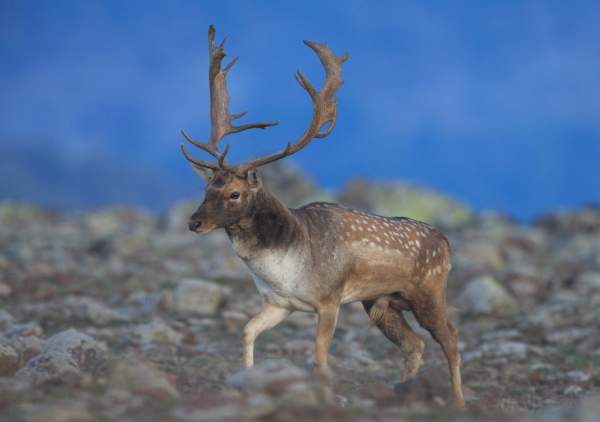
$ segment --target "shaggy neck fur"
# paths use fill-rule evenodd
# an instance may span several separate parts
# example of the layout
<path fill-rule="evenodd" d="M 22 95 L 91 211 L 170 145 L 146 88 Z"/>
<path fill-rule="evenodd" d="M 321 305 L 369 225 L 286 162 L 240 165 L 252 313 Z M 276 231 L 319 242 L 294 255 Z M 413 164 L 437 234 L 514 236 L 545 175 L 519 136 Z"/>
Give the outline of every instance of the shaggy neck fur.
<path fill-rule="evenodd" d="M 233 225 L 225 229 L 228 235 L 236 247 L 236 251 L 245 258 L 265 250 L 279 250 L 284 249 L 294 244 L 302 238 L 302 230 L 299 222 L 291 211 L 262 187 L 257 193 L 246 217 L 242 218 L 239 223 Z"/>

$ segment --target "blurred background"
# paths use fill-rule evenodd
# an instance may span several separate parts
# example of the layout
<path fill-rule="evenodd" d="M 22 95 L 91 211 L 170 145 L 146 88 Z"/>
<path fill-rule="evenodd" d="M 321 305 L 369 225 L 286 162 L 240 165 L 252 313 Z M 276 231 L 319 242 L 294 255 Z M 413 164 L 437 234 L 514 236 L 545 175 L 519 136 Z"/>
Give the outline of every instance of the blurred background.
<path fill-rule="evenodd" d="M 398 180 L 443 193 L 476 210 L 495 209 L 526 221 L 548 210 L 599 202 L 600 198 L 600 43 L 600 4 L 593 2 L 434 2 L 291 2 L 280 8 L 275 2 L 25 1 L 1 0 L 0 13 L 0 199 L 21 200 L 59 209 L 87 209 L 116 204 L 136 205 L 160 212 L 179 199 L 200 197 L 202 186 L 178 150 L 182 127 L 199 140 L 209 135 L 206 34 L 209 23 L 216 24 L 218 39 L 228 35 L 227 52 L 242 57 L 230 76 L 231 112 L 250 111 L 244 121 L 280 120 L 280 126 L 264 131 L 249 132 L 230 138 L 234 162 L 278 149 L 304 131 L 312 110 L 307 96 L 292 78 L 296 69 L 301 68 L 317 86 L 324 79 L 318 61 L 300 40 L 326 41 L 339 54 L 348 50 L 351 59 L 344 65 L 345 84 L 338 95 L 339 119 L 332 137 L 316 142 L 290 159 L 321 187 L 336 192 L 358 177 L 379 182 Z"/>
<path fill-rule="evenodd" d="M 522 421 L 599 420 L 600 391 L 600 2 L 518 1 L 405 2 L 136 1 L 0 0 L 0 420 L 60 422 L 90 420 L 264 421 L 483 420 Z M 452 413 L 446 406 L 450 393 L 443 351 L 407 312 L 408 321 L 427 342 L 423 367 L 413 379 L 402 380 L 403 354 L 372 325 L 360 302 L 343 306 L 329 356 L 335 378 L 334 395 L 310 377 L 316 315 L 298 312 L 257 341 L 257 367 L 243 372 L 240 342 L 245 324 L 263 305 L 244 263 L 235 256 L 224 230 L 200 238 L 187 229 L 189 216 L 197 206 L 204 187 L 180 153 L 181 129 L 202 140 L 210 133 L 207 73 L 207 28 L 215 23 L 219 40 L 228 35 L 227 52 L 242 57 L 230 74 L 231 112 L 250 110 L 244 122 L 280 120 L 280 126 L 229 137 L 234 163 L 277 150 L 303 133 L 311 117 L 311 100 L 292 78 L 300 67 L 318 87 L 324 79 L 320 63 L 301 40 L 327 41 L 338 54 L 348 51 L 336 130 L 292 157 L 261 171 L 271 192 L 291 206 L 328 199 L 384 215 L 403 215 L 429 222 L 442 230 L 452 246 L 452 269 L 448 281 L 449 317 L 459 329 L 467 413 Z"/>

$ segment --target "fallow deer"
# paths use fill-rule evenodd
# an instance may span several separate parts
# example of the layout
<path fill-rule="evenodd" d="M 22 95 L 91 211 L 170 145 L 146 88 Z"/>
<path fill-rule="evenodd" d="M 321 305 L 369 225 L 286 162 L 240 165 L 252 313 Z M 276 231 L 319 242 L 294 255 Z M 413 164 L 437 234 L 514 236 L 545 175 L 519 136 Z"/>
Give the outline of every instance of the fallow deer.
<path fill-rule="evenodd" d="M 246 324 L 244 331 L 244 358 L 246 368 L 254 365 L 254 341 L 260 333 L 276 326 L 294 311 L 318 313 L 315 358 L 315 369 L 327 373 L 327 355 L 341 304 L 361 301 L 370 319 L 404 354 L 405 363 L 402 378 L 408 378 L 419 369 L 425 341 L 408 324 L 403 313 L 410 310 L 420 325 L 440 344 L 448 361 L 454 404 L 464 407 L 461 380 L 457 331 L 447 319 L 446 292 L 447 277 L 450 267 L 450 250 L 448 240 L 430 225 L 405 217 L 388 217 L 361 212 L 332 203 L 311 203 L 297 209 L 289 209 L 264 188 L 256 169 L 300 151 L 313 140 L 329 136 L 336 123 L 336 92 L 342 86 L 341 67 L 349 55 L 336 56 L 326 44 L 304 41 L 317 55 L 325 70 L 326 78 L 321 90 L 317 90 L 299 70 L 295 78 L 312 100 L 313 110 L 310 124 L 300 138 L 279 152 L 241 164 L 232 165 L 227 162 L 228 144 L 222 151 L 218 144 L 225 136 L 254 128 L 264 129 L 278 122 L 258 122 L 236 126 L 232 122 L 246 113 L 230 115 L 226 78 L 237 57 L 224 67 L 220 65 L 225 56 L 224 42 L 216 46 L 214 26 L 210 26 L 208 33 L 211 134 L 209 142 L 199 142 L 181 131 L 187 141 L 214 157 L 216 162 L 195 159 L 181 143 L 183 154 L 206 180 L 205 199 L 190 218 L 189 229 L 201 235 L 215 229 L 225 229 L 237 255 L 244 261 L 264 302 L 262 310 Z"/>

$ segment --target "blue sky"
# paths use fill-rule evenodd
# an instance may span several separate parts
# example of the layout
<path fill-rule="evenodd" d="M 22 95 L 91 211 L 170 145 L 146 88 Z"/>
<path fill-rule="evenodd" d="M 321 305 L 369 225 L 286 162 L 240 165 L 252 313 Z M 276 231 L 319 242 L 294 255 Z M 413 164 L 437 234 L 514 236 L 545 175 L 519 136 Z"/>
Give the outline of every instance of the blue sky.
<path fill-rule="evenodd" d="M 111 162 L 164 182 L 162 189 L 188 195 L 201 188 L 178 151 L 181 127 L 199 139 L 209 134 L 206 37 L 208 24 L 215 23 L 218 37 L 228 36 L 228 53 L 242 57 L 230 75 L 231 111 L 250 110 L 245 120 L 280 120 L 280 127 L 231 137 L 233 159 L 240 160 L 277 149 L 301 133 L 310 119 L 310 101 L 293 79 L 293 73 L 300 67 L 317 86 L 323 80 L 319 62 L 300 40 L 326 41 L 338 54 L 348 50 L 350 58 L 344 66 L 345 83 L 338 96 L 339 122 L 331 138 L 317 141 L 293 158 L 321 185 L 337 189 L 355 175 L 379 180 L 401 179 L 443 191 L 478 208 L 499 209 L 525 219 L 550 209 L 600 201 L 600 2 L 521 1 L 409 2 L 399 1 L 287 2 L 119 1 L 1 1 L 0 6 L 0 151 L 13 145 L 34 146 L 42 158 L 49 150 L 72 162 Z"/>

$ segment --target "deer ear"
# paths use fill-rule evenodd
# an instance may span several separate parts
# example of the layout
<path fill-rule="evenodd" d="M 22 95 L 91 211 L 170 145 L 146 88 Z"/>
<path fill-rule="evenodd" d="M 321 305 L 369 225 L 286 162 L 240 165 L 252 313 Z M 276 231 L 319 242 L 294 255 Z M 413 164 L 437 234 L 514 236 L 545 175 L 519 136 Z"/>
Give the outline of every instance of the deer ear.
<path fill-rule="evenodd" d="M 213 175 L 213 170 L 209 169 L 192 164 L 192 167 L 196 173 L 200 176 L 207 182 L 211 179 Z"/>
<path fill-rule="evenodd" d="M 262 182 L 261 178 L 258 173 L 256 169 L 252 169 L 248 171 L 247 175 L 247 179 L 249 184 L 252 189 L 257 189 L 261 187 L 262 187 Z"/>

